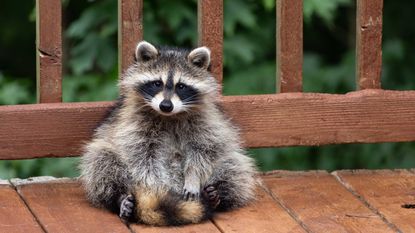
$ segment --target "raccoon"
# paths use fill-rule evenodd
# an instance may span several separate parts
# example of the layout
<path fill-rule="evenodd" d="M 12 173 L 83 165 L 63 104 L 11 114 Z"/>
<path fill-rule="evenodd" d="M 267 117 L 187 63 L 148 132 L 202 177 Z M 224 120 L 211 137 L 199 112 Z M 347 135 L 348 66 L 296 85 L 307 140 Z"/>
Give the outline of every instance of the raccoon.
<path fill-rule="evenodd" d="M 210 65 L 210 50 L 203 46 L 190 51 L 178 48 L 156 47 L 142 40 L 137 46 L 135 52 L 135 63 L 127 69 L 119 83 L 120 96 L 113 108 L 105 119 L 95 131 L 93 138 L 85 147 L 80 165 L 82 182 L 88 199 L 94 206 L 106 208 L 118 214 L 122 219 L 153 225 L 178 225 L 201 222 L 211 217 L 214 211 L 225 211 L 244 206 L 255 198 L 256 170 L 254 162 L 241 147 L 238 131 L 223 113 L 218 104 L 218 84 L 209 71 Z"/>

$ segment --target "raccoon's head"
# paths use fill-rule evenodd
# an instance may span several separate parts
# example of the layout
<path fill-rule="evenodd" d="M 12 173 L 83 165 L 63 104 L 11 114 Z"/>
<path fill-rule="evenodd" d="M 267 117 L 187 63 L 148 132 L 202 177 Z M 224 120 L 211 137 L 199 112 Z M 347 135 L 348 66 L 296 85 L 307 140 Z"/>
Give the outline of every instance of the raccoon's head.
<path fill-rule="evenodd" d="M 184 112 L 191 112 L 201 107 L 205 104 L 215 101 L 217 94 L 218 85 L 215 79 L 208 70 L 210 65 L 210 50 L 205 47 L 200 47 L 190 51 L 176 48 L 156 47 L 147 42 L 143 41 L 137 44 L 135 55 L 136 63 L 127 70 L 120 84 L 123 94 L 127 96 L 133 96 L 139 100 L 143 100 L 144 106 L 150 107 L 161 115 L 172 115 Z"/>

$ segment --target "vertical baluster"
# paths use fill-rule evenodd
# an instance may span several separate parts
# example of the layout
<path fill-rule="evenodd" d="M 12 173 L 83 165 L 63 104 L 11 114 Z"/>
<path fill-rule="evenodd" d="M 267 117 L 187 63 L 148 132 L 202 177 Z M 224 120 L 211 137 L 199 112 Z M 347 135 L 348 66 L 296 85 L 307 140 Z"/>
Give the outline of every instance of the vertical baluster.
<path fill-rule="evenodd" d="M 137 43 L 143 39 L 143 25 L 142 21 L 143 13 L 143 0 L 118 0 L 118 15 L 119 19 L 118 36 L 119 60 L 119 77 L 121 77 L 122 72 L 130 66 L 134 61 L 134 53 Z"/>
<path fill-rule="evenodd" d="M 211 71 L 220 84 L 223 78 L 222 70 L 223 68 L 222 62 L 223 64 L 223 0 L 198 0 L 198 27 L 199 45 L 209 47 L 211 51 Z"/>
<path fill-rule="evenodd" d="M 277 36 L 276 40 L 277 44 L 277 91 L 282 93 L 285 92 L 302 92 L 302 75 L 303 53 L 303 4 L 302 0 L 276 0 L 277 28 Z"/>
<path fill-rule="evenodd" d="M 357 0 L 356 39 L 356 73 L 357 89 L 370 89 L 372 88 L 377 89 L 381 88 L 382 49 L 382 18 L 383 0 Z"/>
<path fill-rule="evenodd" d="M 36 27 L 37 79 L 37 101 L 40 103 L 47 103 L 62 102 L 62 30 L 62 9 L 60 0 L 36 0 Z"/>

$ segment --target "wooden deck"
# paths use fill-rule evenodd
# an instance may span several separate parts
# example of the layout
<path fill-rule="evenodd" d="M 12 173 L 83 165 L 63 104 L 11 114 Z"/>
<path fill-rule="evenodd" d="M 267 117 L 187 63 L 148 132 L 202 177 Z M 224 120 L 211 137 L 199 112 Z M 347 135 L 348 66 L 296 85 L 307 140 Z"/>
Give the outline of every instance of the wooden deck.
<path fill-rule="evenodd" d="M 26 179 L 26 180 L 15 179 L 0 182 L 0 232 L 58 232 L 138 232 L 142 233 L 159 232 L 256 232 L 410 232 L 415 232 L 415 170 L 380 170 L 376 171 L 360 170 L 358 171 L 338 171 L 331 173 L 323 171 L 299 172 L 275 171 L 263 175 L 263 186 L 258 188 L 258 201 L 247 207 L 236 211 L 218 214 L 215 218 L 202 224 L 181 227 L 159 228 L 134 224 L 126 225 L 115 215 L 103 210 L 91 207 L 84 197 L 82 189 L 78 181 L 71 179 L 57 179 L 46 177 Z"/>

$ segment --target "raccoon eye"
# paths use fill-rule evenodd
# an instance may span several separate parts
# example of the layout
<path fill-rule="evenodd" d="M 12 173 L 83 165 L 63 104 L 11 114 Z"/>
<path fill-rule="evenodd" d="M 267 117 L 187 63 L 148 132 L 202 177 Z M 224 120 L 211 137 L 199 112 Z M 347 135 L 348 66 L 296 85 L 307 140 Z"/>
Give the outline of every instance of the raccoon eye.
<path fill-rule="evenodd" d="M 179 83 L 178 85 L 177 83 L 177 88 L 181 90 L 185 89 L 186 87 L 187 86 L 181 83 Z"/>
<path fill-rule="evenodd" d="M 153 85 L 157 87 L 161 87 L 162 85 L 162 81 L 156 81 L 152 83 L 154 84 Z"/>

